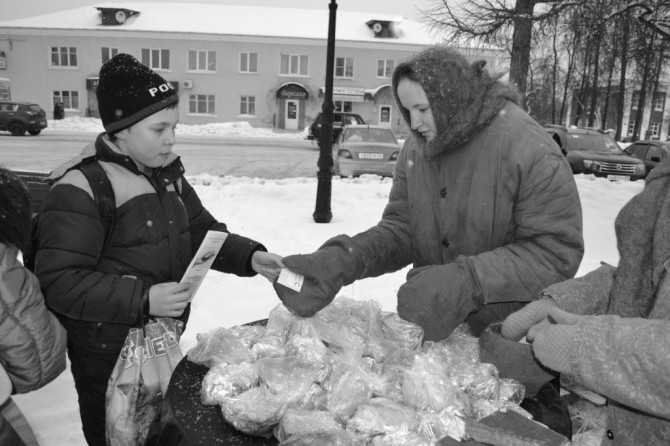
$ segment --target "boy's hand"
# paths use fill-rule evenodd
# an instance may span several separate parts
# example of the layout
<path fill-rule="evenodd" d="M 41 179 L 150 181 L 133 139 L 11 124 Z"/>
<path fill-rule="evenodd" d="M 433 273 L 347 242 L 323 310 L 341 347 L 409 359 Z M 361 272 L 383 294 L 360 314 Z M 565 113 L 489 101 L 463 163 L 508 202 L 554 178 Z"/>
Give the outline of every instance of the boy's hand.
<path fill-rule="evenodd" d="M 267 279 L 272 283 L 279 275 L 281 270 L 284 266 L 282 262 L 282 257 L 275 254 L 262 251 L 256 251 L 252 256 L 252 260 L 251 265 L 253 270 Z"/>
<path fill-rule="evenodd" d="M 180 317 L 183 313 L 189 302 L 191 295 L 189 283 L 166 282 L 154 285 L 149 289 L 150 315 L 161 317 Z"/>

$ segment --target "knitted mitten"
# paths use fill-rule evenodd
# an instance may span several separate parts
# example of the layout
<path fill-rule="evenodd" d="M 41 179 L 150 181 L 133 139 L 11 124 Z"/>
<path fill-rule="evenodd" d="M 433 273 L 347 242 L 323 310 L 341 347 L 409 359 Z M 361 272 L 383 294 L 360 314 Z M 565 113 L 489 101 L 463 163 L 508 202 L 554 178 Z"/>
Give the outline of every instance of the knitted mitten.
<path fill-rule="evenodd" d="M 532 302 L 521 309 L 511 314 L 504 320 L 501 331 L 502 335 L 507 338 L 517 341 L 524 337 L 531 327 L 545 319 L 550 309 L 558 307 L 556 303 L 551 297 L 543 297 L 538 300 Z"/>
<path fill-rule="evenodd" d="M 538 330 L 532 343 L 533 352 L 537 359 L 545 366 L 560 373 L 566 374 L 570 374 L 570 357 L 573 351 L 575 339 L 577 335 L 578 329 L 576 325 L 554 324 L 543 324 L 542 328 Z"/>
<path fill-rule="evenodd" d="M 282 285 L 276 281 L 272 284 L 277 294 L 285 306 L 300 317 L 310 317 L 331 303 L 341 288 L 354 282 L 362 273 L 364 269 L 363 259 L 351 238 L 345 235 L 339 235 L 325 242 L 316 252 L 309 254 L 287 256 L 282 259 L 285 266 L 290 270 L 305 277 L 301 291 L 297 292 Z"/>

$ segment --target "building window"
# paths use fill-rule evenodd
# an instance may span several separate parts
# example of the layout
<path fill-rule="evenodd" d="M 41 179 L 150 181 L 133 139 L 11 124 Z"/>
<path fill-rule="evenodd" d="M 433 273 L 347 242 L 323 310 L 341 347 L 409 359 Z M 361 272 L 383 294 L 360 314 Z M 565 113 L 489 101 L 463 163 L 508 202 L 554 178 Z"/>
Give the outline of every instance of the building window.
<path fill-rule="evenodd" d="M 112 58 L 116 56 L 119 52 L 118 48 L 102 47 L 101 50 L 101 59 L 103 64 Z"/>
<path fill-rule="evenodd" d="M 660 123 L 656 122 L 650 122 L 649 125 L 649 130 L 652 136 L 653 137 L 657 137 L 659 136 L 660 128 Z"/>
<path fill-rule="evenodd" d="M 257 53 L 240 53 L 240 72 L 245 73 L 257 73 Z"/>
<path fill-rule="evenodd" d="M 285 75 L 295 75 L 308 76 L 308 56 L 304 55 L 297 55 L 281 54 L 280 74 Z"/>
<path fill-rule="evenodd" d="M 255 96 L 241 96 L 240 103 L 240 114 L 245 115 L 256 116 L 255 109 Z"/>
<path fill-rule="evenodd" d="M 189 114 L 200 114 L 215 115 L 215 95 L 189 95 Z"/>
<path fill-rule="evenodd" d="M 632 102 L 631 106 L 632 110 L 637 110 L 640 98 L 640 92 L 638 91 L 634 91 L 632 97 Z"/>
<path fill-rule="evenodd" d="M 342 112 L 352 112 L 352 102 L 348 101 L 332 101 L 334 102 L 335 110 L 333 111 Z"/>
<path fill-rule="evenodd" d="M 658 94 L 654 97 L 653 108 L 656 111 L 663 111 L 664 107 L 664 103 L 665 95 L 661 94 Z"/>
<path fill-rule="evenodd" d="M 155 70 L 170 70 L 170 55 L 169 50 L 165 49 L 147 49 L 145 48 L 141 50 L 142 56 L 142 63 L 148 67 Z"/>
<path fill-rule="evenodd" d="M 392 77 L 392 75 L 394 68 L 394 59 L 378 59 L 377 77 L 388 78 Z"/>
<path fill-rule="evenodd" d="M 77 67 L 77 51 L 76 47 L 51 47 L 51 66 L 58 67 Z"/>
<path fill-rule="evenodd" d="M 632 121 L 629 123 L 628 130 L 628 134 L 631 135 L 634 133 L 634 129 L 635 123 L 636 122 Z"/>
<path fill-rule="evenodd" d="M 335 60 L 335 72 L 334 76 L 340 78 L 353 78 L 354 74 L 354 61 L 353 57 L 343 58 L 345 57 L 337 57 Z"/>
<path fill-rule="evenodd" d="M 199 71 L 212 72 L 216 71 L 216 51 L 192 50 L 188 50 L 188 71 Z"/>
<path fill-rule="evenodd" d="M 78 91 L 64 91 L 53 91 L 53 103 L 55 104 L 60 102 L 63 103 L 64 109 L 73 110 L 79 110 L 79 102 Z"/>

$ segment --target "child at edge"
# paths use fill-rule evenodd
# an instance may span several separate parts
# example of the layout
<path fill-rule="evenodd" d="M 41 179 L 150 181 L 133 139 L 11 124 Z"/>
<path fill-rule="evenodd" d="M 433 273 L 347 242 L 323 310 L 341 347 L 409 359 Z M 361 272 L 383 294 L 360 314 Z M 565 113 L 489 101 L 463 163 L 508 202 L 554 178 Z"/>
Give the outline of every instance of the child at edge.
<path fill-rule="evenodd" d="M 81 155 L 56 169 L 51 176 L 56 180 L 44 202 L 39 228 L 39 243 L 35 261 L 36 274 L 40 279 L 48 306 L 58 315 L 68 334 L 68 354 L 78 396 L 84 435 L 89 445 L 105 445 L 105 396 L 108 382 L 129 329 L 143 324 L 151 316 L 176 318 L 186 323 L 189 315 L 191 292 L 189 285 L 178 283 L 208 230 L 229 232 L 225 224 L 217 221 L 203 206 L 195 191 L 184 177 L 185 170 L 178 156 L 172 152 L 178 118 L 178 94 L 169 82 L 128 54 L 119 54 L 101 66 L 96 94 L 101 119 L 105 130 Z M 277 277 L 282 266 L 280 257 L 267 251 L 261 243 L 230 233 L 211 267 L 219 271 L 244 276 L 253 276 L 259 273 L 271 281 Z M 105 244 L 105 230 L 89 184 L 82 172 L 74 168 L 84 156 L 96 156 L 112 184 L 116 205 L 116 218 L 113 232 Z"/>

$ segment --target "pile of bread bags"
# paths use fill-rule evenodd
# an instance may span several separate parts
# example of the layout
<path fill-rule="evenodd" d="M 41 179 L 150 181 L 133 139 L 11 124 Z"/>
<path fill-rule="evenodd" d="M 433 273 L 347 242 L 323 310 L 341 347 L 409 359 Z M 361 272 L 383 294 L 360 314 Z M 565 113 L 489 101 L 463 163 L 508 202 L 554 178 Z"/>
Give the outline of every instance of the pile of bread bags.
<path fill-rule="evenodd" d="M 241 432 L 257 436 L 275 436 L 281 445 L 430 445 L 447 435 L 456 439 L 464 438 L 464 417 L 479 419 L 499 410 L 516 410 L 523 413 L 519 405 L 524 396 L 524 385 L 510 379 L 500 379 L 494 365 L 480 362 L 478 340 L 469 333 L 466 325 L 459 326 L 450 337 L 443 341 L 422 343 L 423 330 L 418 326 L 403 320 L 395 313 L 383 313 L 376 302 L 339 297 L 309 320 L 297 317 L 281 304 L 271 311 L 266 326 L 248 325 L 220 328 L 197 336 L 197 344 L 186 354 L 189 360 L 210 368 L 203 380 L 201 398 L 204 405 L 220 405 L 225 420 Z"/>

